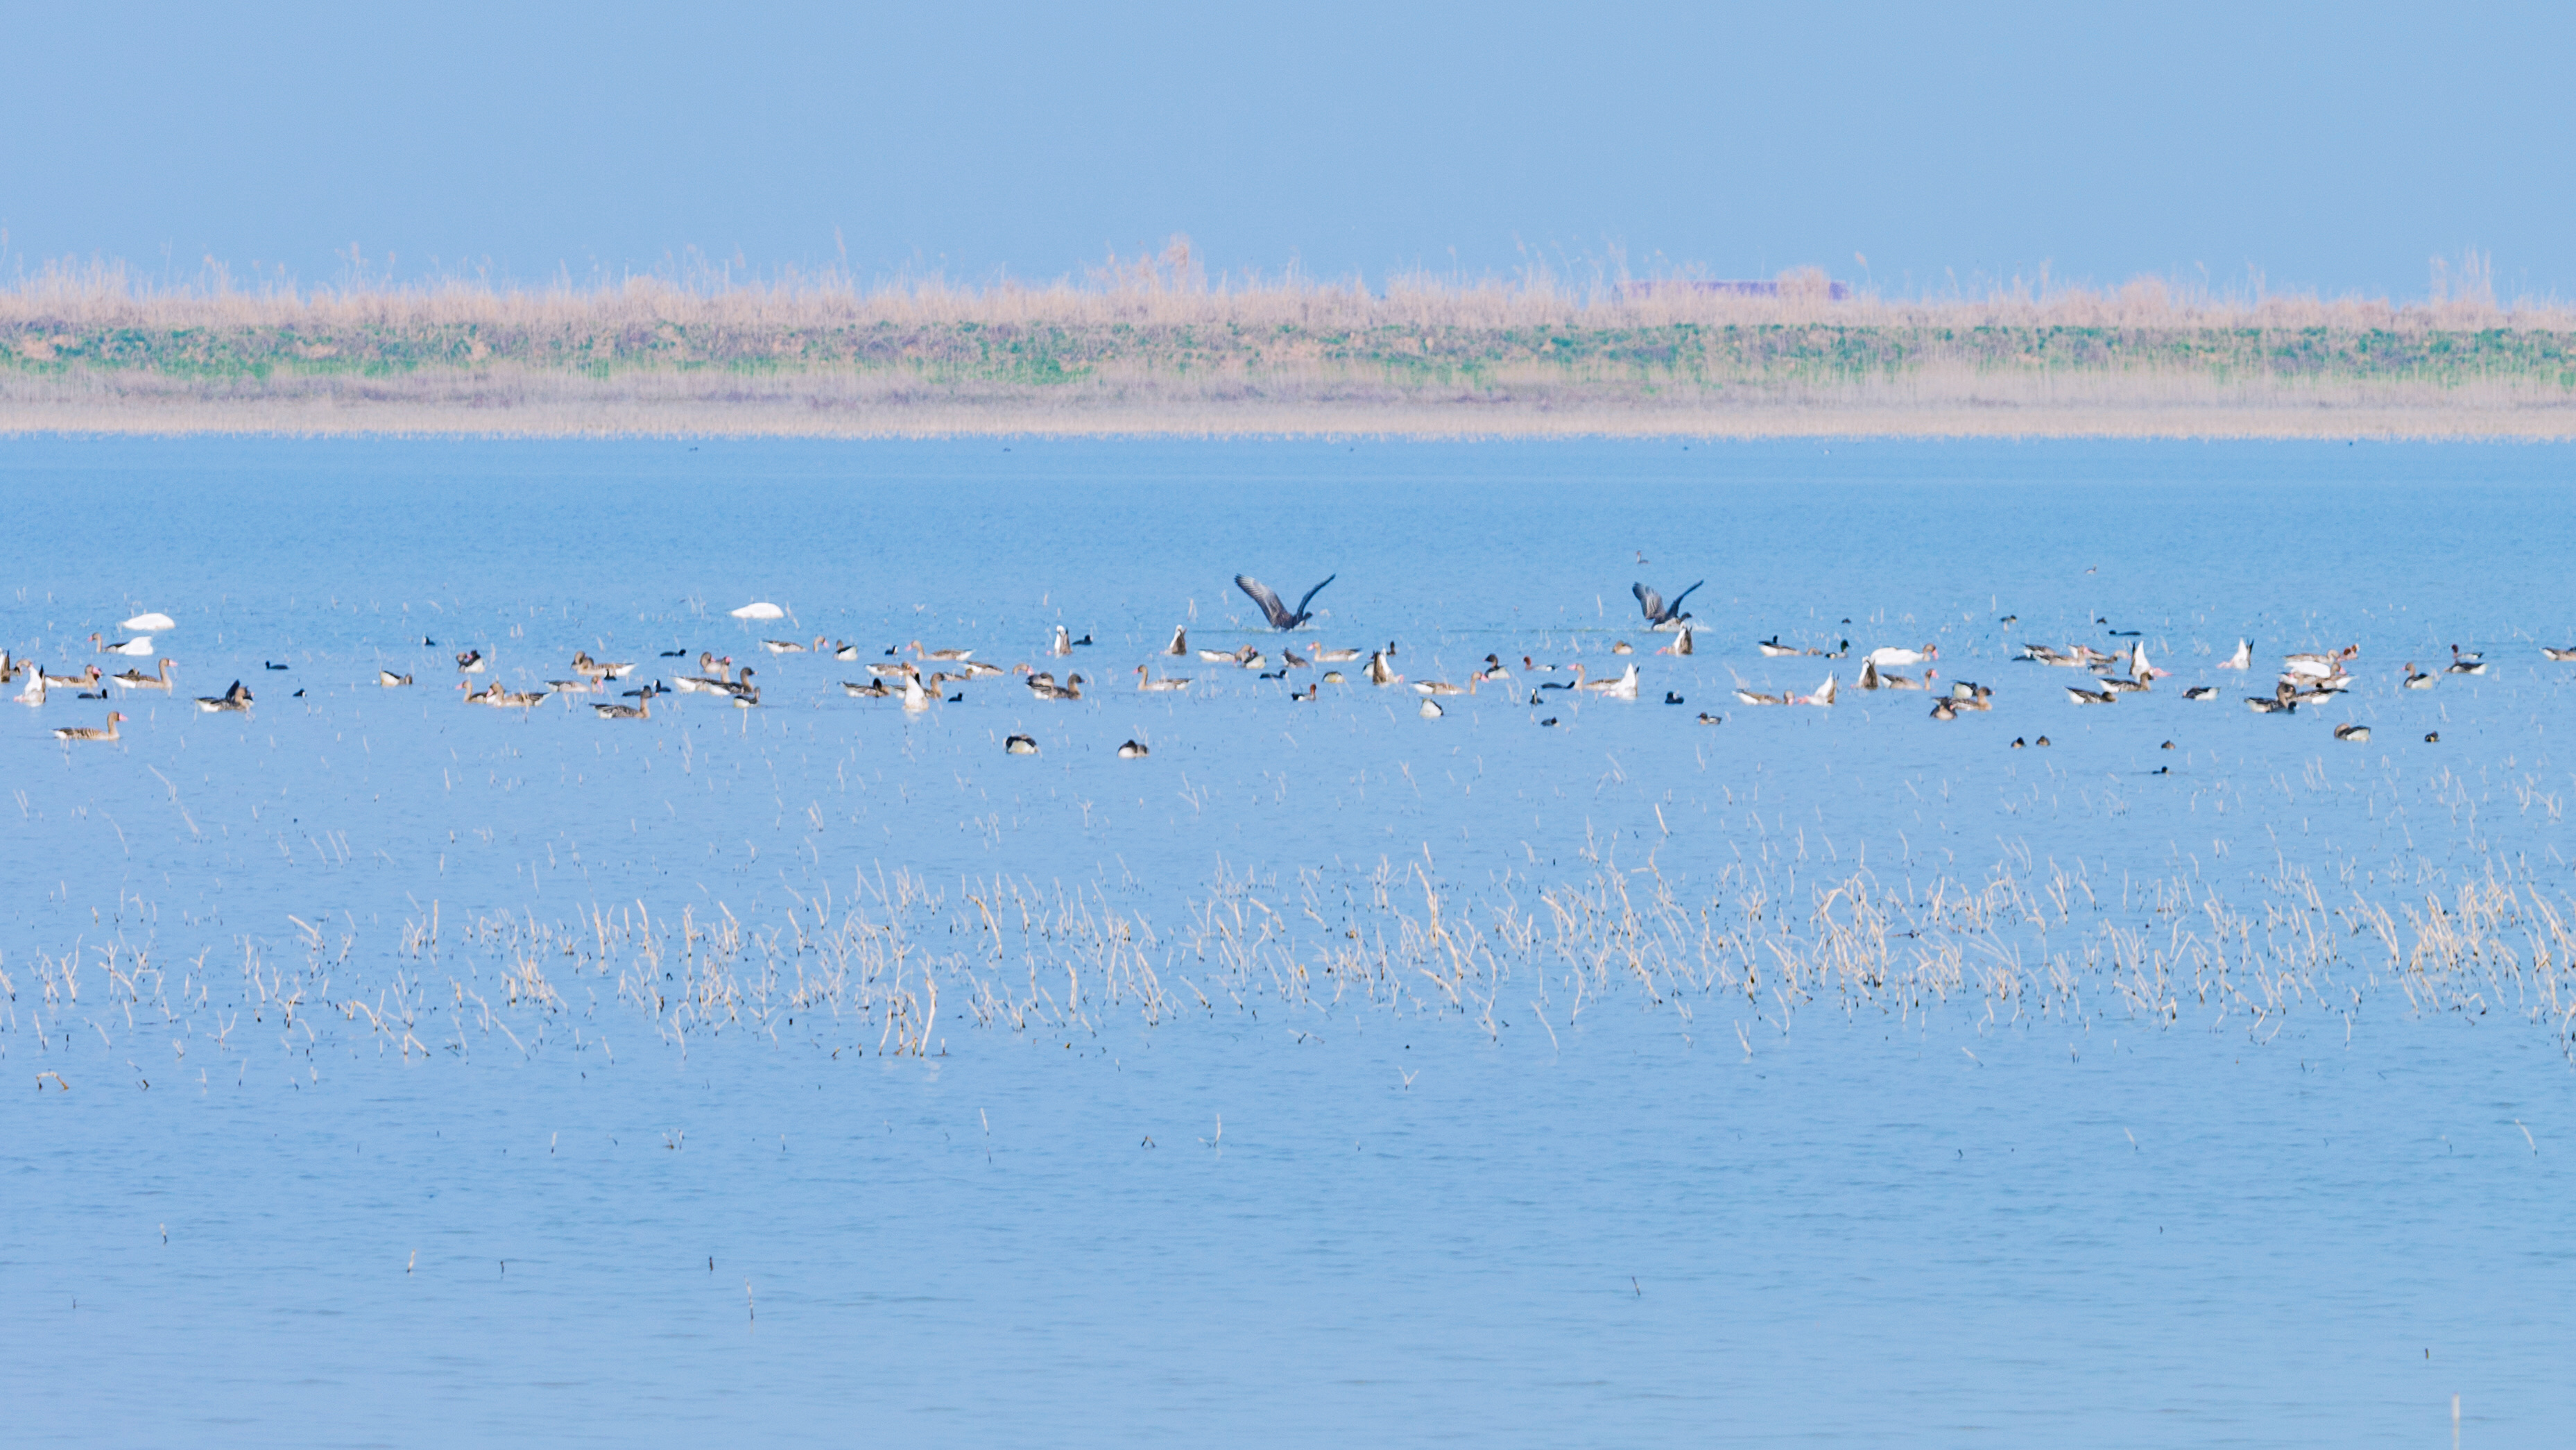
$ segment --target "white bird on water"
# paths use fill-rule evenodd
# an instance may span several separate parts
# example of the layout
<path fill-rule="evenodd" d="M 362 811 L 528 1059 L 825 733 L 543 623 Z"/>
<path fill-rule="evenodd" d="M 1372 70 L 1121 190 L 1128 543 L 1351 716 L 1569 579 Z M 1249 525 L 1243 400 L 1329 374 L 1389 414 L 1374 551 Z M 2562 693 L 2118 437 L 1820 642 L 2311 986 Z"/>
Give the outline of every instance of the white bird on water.
<path fill-rule="evenodd" d="M 168 615 L 157 612 L 146 612 L 123 621 L 119 628 L 148 633 L 175 629 L 175 621 Z"/>
<path fill-rule="evenodd" d="M 1919 649 L 1891 646 L 1881 647 L 1870 652 L 1865 658 L 1865 663 L 1873 664 L 1883 670 L 1892 667 L 1916 664 L 1924 660 L 1938 658 L 1937 645 L 1928 643 Z"/>
<path fill-rule="evenodd" d="M 785 617 L 786 611 L 778 605 L 764 601 L 751 603 L 730 611 L 732 617 L 744 620 L 773 620 Z"/>

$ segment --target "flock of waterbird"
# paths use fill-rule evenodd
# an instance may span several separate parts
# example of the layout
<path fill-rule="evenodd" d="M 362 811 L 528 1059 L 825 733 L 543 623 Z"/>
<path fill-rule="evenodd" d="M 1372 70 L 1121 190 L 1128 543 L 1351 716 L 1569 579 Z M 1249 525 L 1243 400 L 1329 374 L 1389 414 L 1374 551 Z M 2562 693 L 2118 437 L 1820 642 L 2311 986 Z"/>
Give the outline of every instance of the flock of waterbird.
<path fill-rule="evenodd" d="M 908 713 L 965 698 L 950 686 L 1015 676 L 1038 700 L 1079 701 L 1088 678 L 1020 664 L 1007 668 L 974 659 L 975 649 L 927 648 L 918 640 L 868 659 L 853 643 L 816 638 L 761 640 L 772 655 L 827 654 L 839 661 L 864 663 L 869 680 L 840 682 L 852 698 L 898 699 Z M 1475 693 L 1481 684 L 1511 682 L 1515 672 L 1493 653 L 1460 684 L 1445 680 L 1408 680 L 1394 669 L 1396 642 L 1374 650 L 1328 648 L 1317 638 L 1300 654 L 1293 643 L 1270 653 L 1255 643 L 1233 650 L 1196 649 L 1199 662 L 1259 672 L 1264 680 L 1287 680 L 1292 669 L 1321 670 L 1292 700 L 1314 702 L 1322 685 L 1347 683 L 1339 664 L 1355 664 L 1372 686 L 1412 685 L 1427 720 L 1444 715 L 1440 697 Z M 654 697 L 668 693 L 702 693 L 750 710 L 762 704 L 755 669 L 708 650 L 694 656 L 675 648 L 660 657 L 681 662 L 667 685 L 658 680 L 587 703 L 600 718 L 649 720 Z M 2144 641 L 2133 636 L 2125 651 L 2104 651 L 2087 644 L 2021 646 L 2021 661 L 2089 672 L 2091 684 L 2063 687 L 2075 706 L 2112 705 L 2125 695 L 2146 694 L 2171 672 L 2151 664 Z M 530 690 L 512 690 L 495 678 L 478 690 L 471 676 L 490 676 L 491 663 L 478 648 L 454 655 L 466 703 L 525 710 L 557 696 L 578 703 L 635 674 L 637 662 L 597 660 L 576 651 L 567 675 Z M 1897 670 L 1938 660 L 1938 646 L 1874 648 L 1862 657 L 1857 689 L 1932 692 L 1931 718 L 1942 721 L 1992 709 L 1993 689 L 1967 680 L 1939 684 L 1937 667 L 1912 677 Z M 28 677 L 18 701 L 41 707 L 53 692 L 71 690 L 80 699 L 105 699 L 109 690 L 175 692 L 175 659 L 159 656 L 155 675 L 134 668 L 109 676 L 96 663 L 59 675 L 0 651 L 0 686 Z M 2351 689 L 2358 644 L 2337 651 L 2287 654 L 2271 694 L 2245 698 L 2256 713 L 2287 715 Z M 1639 698 L 1641 672 L 1632 658 L 1618 676 L 1590 678 L 1585 663 L 1543 664 L 1524 654 L 1521 673 L 1568 677 L 1534 683 L 1525 700 L 1538 708 L 1555 690 L 1629 701 Z M 1656 654 L 1692 656 L 1699 623 L 1682 606 L 1698 582 L 1667 603 L 1656 589 L 1632 584 L 1647 630 L 1674 636 Z M 1234 581 L 1282 635 L 1299 630 L 1314 618 L 1310 605 L 1335 575 L 1310 588 L 1292 610 L 1261 581 L 1238 574 Z M 126 639 L 89 638 L 100 654 L 155 658 L 154 636 L 178 627 L 167 614 L 143 613 L 121 622 Z M 1762 693 L 1739 681 L 1733 694 L 1745 706 L 1834 706 L 1839 692 L 1838 670 L 1812 692 Z M 246 712 L 254 695 L 237 679 L 220 695 L 194 697 L 202 712 Z M 1829 649 L 1784 644 L 1776 635 L 1755 645 L 1763 656 L 1849 657 L 1848 639 Z M 103 726 L 53 728 L 60 741 L 117 741 L 124 713 L 111 710 Z M 1134 667 L 1140 693 L 1178 693 L 1192 687 L 1190 675 L 1157 675 L 1149 662 Z M 2444 674 L 2483 675 L 2488 667 L 2482 655 L 2453 646 Z M 1047 653 L 1065 658 L 1094 642 L 1057 625 Z M 730 612 L 736 619 L 761 623 L 788 617 L 776 603 L 756 602 Z M 2244 640 L 2215 669 L 2251 672 L 2252 641 Z M 1161 656 L 1186 659 L 1193 653 L 1186 625 L 1176 627 Z M 2406 689 L 2431 689 L 2440 678 L 2407 663 L 2401 683 Z M 414 675 L 380 668 L 376 682 L 389 690 L 413 686 Z M 2370 727 L 2346 722 L 2333 728 L 2337 740 L 2368 741 Z M 1037 754 L 1035 738 L 1013 733 L 1004 743 L 1011 754 Z M 2216 685 L 2181 690 L 2182 699 L 2204 703 L 2221 697 Z M 1145 758 L 1150 747 L 1131 739 L 1117 749 L 1121 759 Z M 2542 647 L 2548 660 L 2576 663 L 2576 648 Z M 1611 653 L 1632 656 L 1634 647 L 1619 640 Z M 1723 717 L 1701 712 L 1699 724 L 1718 725 Z M 1679 693 L 1666 692 L 1666 705 L 1686 704 Z"/>

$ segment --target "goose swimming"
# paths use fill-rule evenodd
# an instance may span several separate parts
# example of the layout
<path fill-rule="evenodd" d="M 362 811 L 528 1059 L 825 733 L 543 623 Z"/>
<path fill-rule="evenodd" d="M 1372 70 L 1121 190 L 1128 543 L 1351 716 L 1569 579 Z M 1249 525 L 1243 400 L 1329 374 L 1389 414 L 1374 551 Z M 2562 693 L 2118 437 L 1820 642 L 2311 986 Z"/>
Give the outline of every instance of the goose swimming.
<path fill-rule="evenodd" d="M 1033 737 L 1025 734 L 1013 734 L 1006 737 L 1005 744 L 1006 753 L 1014 755 L 1035 755 L 1039 753 L 1039 746 Z"/>
<path fill-rule="evenodd" d="M 71 688 L 77 690 L 88 689 L 98 684 L 102 677 L 102 672 L 97 665 L 86 666 L 80 673 L 69 675 L 58 675 L 45 672 L 39 664 L 31 668 L 52 688 Z"/>
<path fill-rule="evenodd" d="M 975 651 L 951 649 L 925 650 L 921 642 L 915 639 L 909 647 L 918 658 L 942 661 L 964 661 L 970 659 Z"/>
<path fill-rule="evenodd" d="M 2561 662 L 2576 661 L 2576 647 L 2564 648 L 2542 646 L 2542 650 L 2547 659 Z"/>
<path fill-rule="evenodd" d="M 1301 599 L 1295 611 L 1286 609 L 1277 595 L 1259 581 L 1246 575 L 1235 575 L 1235 584 L 1262 609 L 1271 627 L 1284 632 L 1295 629 L 1312 617 L 1309 607 L 1313 598 L 1336 578 L 1337 573 L 1311 588 Z"/>
<path fill-rule="evenodd" d="M 1136 669 L 1139 679 L 1139 690 L 1145 692 L 1173 692 L 1186 690 L 1190 683 L 1189 677 L 1167 677 L 1159 680 L 1152 677 L 1149 665 L 1140 664 Z"/>
<path fill-rule="evenodd" d="M 1175 657 L 1185 657 L 1187 652 L 1186 625 L 1176 626 L 1173 636 L 1162 653 Z"/>
<path fill-rule="evenodd" d="M 1140 742 L 1132 739 L 1122 743 L 1117 750 L 1117 758 L 1129 760 L 1149 758 L 1151 748 Z"/>
<path fill-rule="evenodd" d="M 2253 712 L 2266 714 L 2279 713 L 2284 714 L 2295 713 L 2298 706 L 2293 687 L 2285 681 L 2278 684 L 2274 696 L 2269 698 L 2259 697 L 2248 697 L 2246 703 Z"/>
<path fill-rule="evenodd" d="M 732 662 L 729 656 L 719 657 L 702 650 L 697 661 L 700 674 L 693 676 L 681 675 L 674 678 L 674 688 L 680 692 L 724 693 L 732 689 L 731 670 Z"/>
<path fill-rule="evenodd" d="M 136 670 L 129 670 L 112 677 L 113 682 L 127 689 L 158 689 L 166 692 L 173 689 L 175 660 L 165 657 L 158 662 L 159 672 L 158 677 L 145 676 Z"/>
<path fill-rule="evenodd" d="M 1683 590 L 1667 605 L 1657 591 L 1640 582 L 1632 583 L 1632 593 L 1637 600 L 1651 629 L 1661 630 L 1676 627 L 1691 617 L 1681 609 L 1688 596 L 1705 583 L 1704 579 Z"/>
<path fill-rule="evenodd" d="M 594 702 L 590 706 L 599 718 L 614 719 L 649 719 L 649 706 L 650 692 L 637 704 L 632 706 L 613 702 Z"/>
<path fill-rule="evenodd" d="M 2324 678 L 2342 673 L 2344 662 L 2356 657 L 2359 652 L 2357 644 L 2347 646 L 2339 651 L 2324 653 L 2298 653 L 2285 656 L 2284 673 L 2313 678 Z"/>
<path fill-rule="evenodd" d="M 865 684 L 848 681 L 841 682 L 841 686 L 848 695 L 859 698 L 886 698 L 892 692 L 883 679 L 877 679 Z"/>
<path fill-rule="evenodd" d="M 201 710 L 208 713 L 223 712 L 246 712 L 254 700 L 252 693 L 236 679 L 223 695 L 215 697 L 197 697 L 196 703 Z"/>
<path fill-rule="evenodd" d="M 487 663 L 479 649 L 470 649 L 455 655 L 457 667 L 462 673 L 486 673 Z"/>
<path fill-rule="evenodd" d="M 1441 718 L 1445 712 L 1439 702 L 1425 697 L 1421 702 L 1420 708 L 1418 712 L 1421 717 L 1427 719 L 1434 719 Z"/>
<path fill-rule="evenodd" d="M 1838 680 L 1835 674 L 1829 673 L 1828 678 L 1815 694 L 1801 697 L 1792 697 L 1790 703 L 1827 707 L 1834 706 L 1838 693 Z"/>
<path fill-rule="evenodd" d="M 2337 740 L 2353 743 L 2366 743 L 2371 737 L 2370 727 L 2355 723 L 2346 723 L 2335 726 L 2333 734 Z"/>
<path fill-rule="evenodd" d="M 121 622 L 119 628 L 148 634 L 175 629 L 175 621 L 168 615 L 157 612 L 145 612 Z"/>
<path fill-rule="evenodd" d="M 774 655 L 809 652 L 811 648 L 819 646 L 823 641 L 818 637 L 813 646 L 801 641 L 787 640 L 765 639 L 761 641 L 763 648 Z"/>
<path fill-rule="evenodd" d="M 2114 692 L 2107 690 L 2094 691 L 2070 686 L 2065 688 L 2070 701 L 2079 705 L 2108 705 L 2116 702 L 2117 696 Z"/>
<path fill-rule="evenodd" d="M 786 611 L 776 604 L 767 602 L 755 602 L 730 611 L 731 617 L 748 621 L 768 621 L 785 617 Z"/>
<path fill-rule="evenodd" d="M 2444 673 L 2462 675 L 2484 675 L 2488 667 L 2484 661 L 2473 656 L 2457 658 L 2444 668 Z"/>
<path fill-rule="evenodd" d="M 115 741 L 119 739 L 119 724 L 127 718 L 122 713 L 111 711 L 107 717 L 107 725 L 103 728 L 91 727 L 59 727 L 52 730 L 55 739 L 62 741 Z"/>
<path fill-rule="evenodd" d="M 1694 637 L 1696 629 L 1686 622 L 1676 633 L 1674 641 L 1669 645 L 1659 648 L 1656 653 L 1678 656 L 1689 656 L 1695 653 Z"/>
<path fill-rule="evenodd" d="M 2251 654 L 2251 638 L 2240 638 L 2236 650 L 2227 660 L 2219 662 L 2215 667 L 2221 669 L 2250 670 Z"/>
<path fill-rule="evenodd" d="M 1057 656 L 1070 656 L 1074 647 L 1066 625 L 1059 624 L 1054 627 L 1053 638 L 1048 652 Z"/>
<path fill-rule="evenodd" d="M 1892 666 L 1912 665 L 1938 656 L 1937 644 L 1928 643 L 1918 649 L 1894 646 L 1887 646 L 1872 650 L 1864 658 L 1866 663 L 1874 664 L 1883 669 Z"/>
<path fill-rule="evenodd" d="M 1757 648 L 1766 657 L 1802 656 L 1808 653 L 1806 649 L 1782 644 L 1776 634 L 1770 639 L 1757 642 Z"/>
<path fill-rule="evenodd" d="M 1317 661 L 1323 663 L 1345 663 L 1362 659 L 1363 651 L 1356 649 L 1326 649 L 1319 639 L 1309 646 L 1309 653 Z"/>
<path fill-rule="evenodd" d="M 1630 662 L 1621 676 L 1610 679 L 1582 684 L 1579 688 L 1613 699 L 1634 699 L 1638 697 L 1639 677 L 1637 664 Z"/>
<path fill-rule="evenodd" d="M 2438 677 L 2430 673 L 2417 671 L 2413 662 L 2409 661 L 2406 665 L 2402 683 L 2404 688 L 2418 690 L 2428 690 L 2434 688 L 2438 681 Z"/>
<path fill-rule="evenodd" d="M 1794 703 L 1796 697 L 1790 693 L 1773 694 L 1757 692 L 1739 685 L 1734 690 L 1734 695 L 1741 704 L 1756 706 L 1779 706 Z"/>
<path fill-rule="evenodd" d="M 147 635 L 114 642 L 104 642 L 101 634 L 94 633 L 89 637 L 98 652 L 132 656 L 149 656 L 154 653 L 153 640 Z"/>
<path fill-rule="evenodd" d="M 2215 686 L 2194 686 L 2186 689 L 2183 693 L 2183 697 L 2186 701 L 2203 702 L 2217 699 L 2220 692 Z"/>
<path fill-rule="evenodd" d="M 1404 678 L 1387 667 L 1387 651 L 1376 651 L 1369 656 L 1365 672 L 1371 684 L 1383 687 L 1400 682 Z"/>

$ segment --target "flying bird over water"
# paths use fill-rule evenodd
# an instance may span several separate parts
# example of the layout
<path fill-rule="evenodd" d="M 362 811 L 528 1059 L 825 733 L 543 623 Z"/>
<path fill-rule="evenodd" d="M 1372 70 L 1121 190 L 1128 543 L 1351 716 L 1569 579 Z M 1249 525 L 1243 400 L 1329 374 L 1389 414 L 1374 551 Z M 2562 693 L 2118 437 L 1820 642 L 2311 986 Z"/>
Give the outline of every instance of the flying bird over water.
<path fill-rule="evenodd" d="M 1293 612 L 1287 609 L 1277 595 L 1258 580 L 1241 574 L 1235 577 L 1236 585 L 1262 608 L 1271 626 L 1280 631 L 1294 630 L 1312 617 L 1308 607 L 1314 597 L 1336 578 L 1337 573 L 1308 590 Z"/>
<path fill-rule="evenodd" d="M 1641 582 L 1632 584 L 1632 592 L 1637 599 L 1650 627 L 1660 629 L 1674 626 L 1691 617 L 1681 609 L 1688 595 L 1705 583 L 1704 579 L 1681 591 L 1667 607 L 1659 593 Z"/>

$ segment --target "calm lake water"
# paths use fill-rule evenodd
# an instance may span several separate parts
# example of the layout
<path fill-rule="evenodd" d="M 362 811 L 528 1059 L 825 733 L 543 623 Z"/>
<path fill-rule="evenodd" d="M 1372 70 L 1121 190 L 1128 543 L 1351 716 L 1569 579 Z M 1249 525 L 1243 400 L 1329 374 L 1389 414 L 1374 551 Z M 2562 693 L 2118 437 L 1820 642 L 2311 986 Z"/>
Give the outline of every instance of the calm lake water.
<path fill-rule="evenodd" d="M 2570 879 L 2556 734 L 2576 712 L 2576 598 L 2564 585 L 2573 449 L 2515 446 L 2076 444 L 572 443 L 13 440 L 0 444 L 0 504 L 17 540 L 0 646 L 68 672 L 134 613 L 166 611 L 178 690 L 5 708 L 0 835 L 0 1309 L 19 1333 L 0 1365 L 12 1443 L 1561 1443 L 2432 1444 L 2517 1444 L 2564 1440 L 2576 1267 Z M 453 655 L 471 648 L 513 689 L 569 677 L 576 649 L 669 681 L 706 649 L 756 668 L 761 707 L 672 694 L 644 721 L 462 704 Z M 1204 663 L 1194 651 L 1280 646 L 1229 580 L 1241 570 L 1290 596 L 1333 574 L 1299 643 L 1397 648 L 1390 688 Z M 1074 703 L 979 679 L 922 713 L 841 689 L 913 642 L 1089 678 Z M 1994 709 L 1934 722 L 1928 692 L 1855 690 L 1859 653 L 1931 643 L 1937 679 L 1990 685 Z M 2024 642 L 2129 649 L 2172 674 L 2106 708 L 2068 700 L 2089 675 L 2017 660 Z M 2252 713 L 2285 653 L 2356 646 L 2350 691 L 2282 717 Z M 1694 654 L 1659 655 L 1628 590 L 1700 581 Z M 1641 676 L 1635 702 L 1535 688 L 1571 678 L 1522 662 Z M 1466 682 L 1491 653 L 1510 669 L 1425 720 L 1412 681 Z M 1746 706 L 1733 690 L 1812 692 L 1834 674 L 1833 708 Z M 761 647 L 819 636 L 858 646 L 858 661 Z M 1194 678 L 1182 694 L 1138 692 L 1136 665 Z M 116 744 L 52 737 L 126 712 Z M 196 709 L 239 678 L 249 712 Z M 1850 656 L 1766 658 L 1766 637 Z"/>

